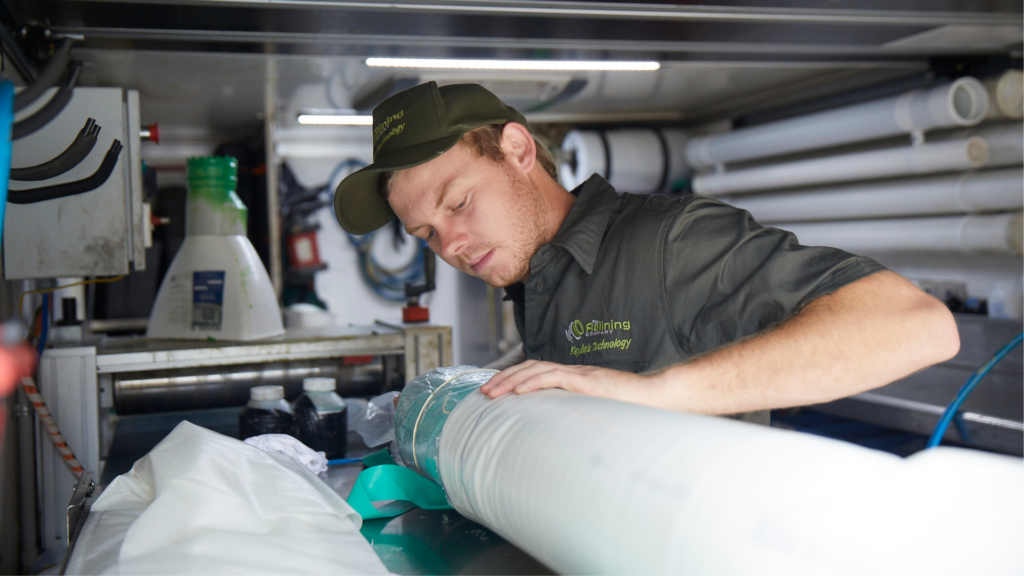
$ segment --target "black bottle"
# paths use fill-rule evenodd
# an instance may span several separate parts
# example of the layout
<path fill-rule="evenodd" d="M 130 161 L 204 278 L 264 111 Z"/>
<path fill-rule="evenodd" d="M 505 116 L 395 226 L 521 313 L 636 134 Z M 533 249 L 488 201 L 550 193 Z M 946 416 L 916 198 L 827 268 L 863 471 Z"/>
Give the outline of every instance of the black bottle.
<path fill-rule="evenodd" d="M 336 382 L 333 378 L 306 378 L 303 383 L 304 392 L 293 404 L 296 421 L 296 438 L 315 451 L 324 451 L 328 460 L 344 458 L 347 450 L 347 421 L 348 413 L 345 401 L 335 392 Z"/>

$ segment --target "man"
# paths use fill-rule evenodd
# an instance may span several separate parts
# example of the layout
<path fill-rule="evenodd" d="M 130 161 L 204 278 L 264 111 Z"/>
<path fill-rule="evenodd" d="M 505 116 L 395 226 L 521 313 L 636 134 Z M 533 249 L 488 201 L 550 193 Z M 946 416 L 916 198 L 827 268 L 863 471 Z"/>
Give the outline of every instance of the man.
<path fill-rule="evenodd" d="M 384 101 L 374 111 L 372 164 L 346 178 L 336 191 L 335 208 L 341 225 L 352 234 L 369 233 L 397 215 L 409 233 L 422 239 L 450 265 L 505 290 L 514 303 L 526 361 L 501 372 L 481 389 L 491 397 L 551 387 L 676 410 L 725 415 L 825 402 L 878 387 L 957 354 L 960 340 L 952 316 L 941 303 L 874 261 L 830 248 L 800 246 L 793 234 L 759 225 L 745 212 L 706 198 L 619 194 L 597 175 L 570 193 L 558 184 L 551 156 L 532 137 L 525 118 L 479 85 L 436 86 L 433 82 L 411 88 Z"/>

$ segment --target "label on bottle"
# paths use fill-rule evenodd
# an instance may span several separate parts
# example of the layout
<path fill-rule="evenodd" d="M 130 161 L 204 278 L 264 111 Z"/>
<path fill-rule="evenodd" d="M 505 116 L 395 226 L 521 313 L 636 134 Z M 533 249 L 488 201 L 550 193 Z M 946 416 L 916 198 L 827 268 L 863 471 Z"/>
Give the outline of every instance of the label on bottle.
<path fill-rule="evenodd" d="M 221 330 L 223 318 L 223 298 L 225 275 L 225 271 L 194 271 L 193 276 L 192 322 L 192 330 Z"/>

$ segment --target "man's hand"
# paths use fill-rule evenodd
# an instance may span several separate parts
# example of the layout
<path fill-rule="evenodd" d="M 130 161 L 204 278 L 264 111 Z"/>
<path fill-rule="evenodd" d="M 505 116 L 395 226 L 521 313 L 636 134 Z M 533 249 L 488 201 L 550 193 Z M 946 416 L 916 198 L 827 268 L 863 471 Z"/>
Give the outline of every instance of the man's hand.
<path fill-rule="evenodd" d="M 492 398 L 497 398 L 509 392 L 520 394 L 547 388 L 560 388 L 575 392 L 641 404 L 649 404 L 651 400 L 651 381 L 648 377 L 631 373 L 591 366 L 566 365 L 532 360 L 508 368 L 497 374 L 480 388 L 481 392 Z"/>

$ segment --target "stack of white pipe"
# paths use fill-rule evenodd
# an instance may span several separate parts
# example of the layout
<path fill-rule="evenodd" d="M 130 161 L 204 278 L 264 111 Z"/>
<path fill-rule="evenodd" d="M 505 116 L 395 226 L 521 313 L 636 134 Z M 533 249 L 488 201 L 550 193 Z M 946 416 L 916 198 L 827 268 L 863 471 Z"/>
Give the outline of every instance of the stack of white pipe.
<path fill-rule="evenodd" d="M 794 233 L 801 244 L 837 247 L 855 253 L 904 252 L 958 252 L 972 254 L 1024 254 L 1022 243 L 1022 216 L 1019 211 L 992 215 L 976 215 L 941 217 L 852 221 L 848 222 L 808 222 L 779 223 L 774 226 Z"/>
<path fill-rule="evenodd" d="M 559 573 L 584 574 L 776 573 L 793 574 L 958 574 L 1021 573 L 1024 569 L 1019 543 L 1024 540 L 1024 470 L 1020 459 L 954 448 L 937 448 L 906 459 L 842 442 L 720 418 L 665 411 L 555 390 L 491 400 L 474 391 L 454 408 L 440 436 L 439 461 L 442 483 L 453 506 L 462 514 L 484 524 Z"/>
<path fill-rule="evenodd" d="M 795 187 L 879 178 L 968 170 L 983 166 L 988 162 L 989 146 L 985 139 L 976 136 L 966 139 L 824 157 L 719 173 L 702 174 L 693 180 L 693 192 L 707 196 L 747 193 L 778 188 Z"/>
<path fill-rule="evenodd" d="M 953 82 L 927 89 L 914 90 L 901 95 L 720 134 L 691 138 L 687 147 L 687 157 L 691 165 L 696 168 L 732 163 L 890 137 L 902 134 L 948 127 L 975 125 L 986 117 L 989 107 L 989 96 L 984 85 L 974 78 L 962 78 Z"/>
<path fill-rule="evenodd" d="M 1019 166 L 1024 162 L 1024 125 L 1020 122 L 998 122 L 963 130 L 958 130 L 949 134 L 941 135 L 940 140 L 960 140 L 973 137 L 979 137 L 985 140 L 989 148 L 989 155 L 985 167 Z"/>
<path fill-rule="evenodd" d="M 1024 172 L 1019 168 L 1012 168 L 923 178 L 863 183 L 838 187 L 810 189 L 787 193 L 741 196 L 722 199 L 733 206 L 749 211 L 756 220 L 762 223 L 794 222 L 950 214 L 961 214 L 1024 209 Z"/>

